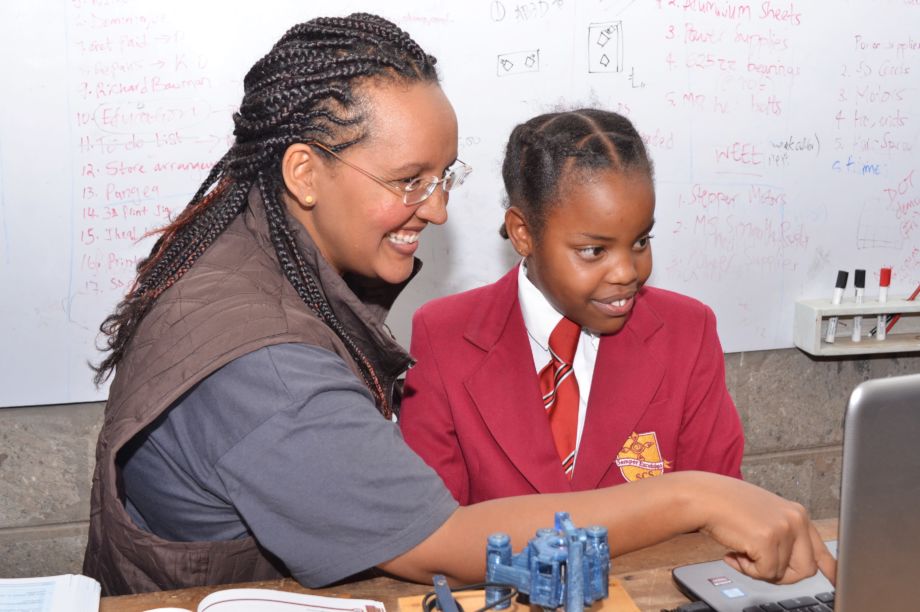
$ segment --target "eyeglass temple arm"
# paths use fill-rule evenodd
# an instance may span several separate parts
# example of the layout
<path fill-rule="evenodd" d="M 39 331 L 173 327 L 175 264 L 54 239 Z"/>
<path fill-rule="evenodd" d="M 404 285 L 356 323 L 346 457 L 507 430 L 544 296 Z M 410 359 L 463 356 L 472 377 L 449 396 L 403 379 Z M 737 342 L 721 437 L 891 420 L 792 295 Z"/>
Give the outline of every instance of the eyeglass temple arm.
<path fill-rule="evenodd" d="M 375 176 L 369 172 L 343 158 L 326 146 L 316 141 L 305 142 L 308 146 L 314 146 L 326 152 L 342 163 L 357 171 L 400 196 L 404 195 L 405 191 Z"/>

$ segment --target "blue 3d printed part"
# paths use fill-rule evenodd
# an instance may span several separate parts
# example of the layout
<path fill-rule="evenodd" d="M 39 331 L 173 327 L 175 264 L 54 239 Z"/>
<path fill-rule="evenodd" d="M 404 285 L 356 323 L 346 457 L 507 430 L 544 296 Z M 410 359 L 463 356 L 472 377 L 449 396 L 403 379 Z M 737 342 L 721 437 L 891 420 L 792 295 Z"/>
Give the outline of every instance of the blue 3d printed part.
<path fill-rule="evenodd" d="M 557 512 L 555 516 L 555 529 L 540 529 L 524 550 L 517 555 L 512 555 L 510 537 L 503 533 L 492 534 L 487 541 L 487 582 L 513 585 L 519 592 L 528 594 L 531 604 L 553 609 L 564 605 L 566 612 L 579 612 L 596 601 L 608 597 L 608 580 L 610 565 L 610 555 L 606 527 L 575 528 L 567 512 Z M 510 592 L 506 587 L 486 587 L 486 605 L 494 604 Z M 494 606 L 498 609 L 508 608 L 510 601 Z"/>

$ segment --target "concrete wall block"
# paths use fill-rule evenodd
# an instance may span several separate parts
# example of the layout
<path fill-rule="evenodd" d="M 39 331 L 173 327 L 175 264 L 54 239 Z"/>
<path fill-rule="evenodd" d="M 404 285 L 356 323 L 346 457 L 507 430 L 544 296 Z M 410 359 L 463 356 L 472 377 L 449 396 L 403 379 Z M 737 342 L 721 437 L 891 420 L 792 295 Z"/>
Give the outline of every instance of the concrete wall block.
<path fill-rule="evenodd" d="M 813 518 L 824 518 L 837 517 L 839 513 L 842 451 L 842 447 L 827 448 L 788 454 L 747 456 L 742 466 L 742 473 L 746 481 L 758 485 L 783 497 L 800 503 L 807 508 Z"/>
<path fill-rule="evenodd" d="M 103 403 L 91 403 L 27 408 L 0 409 L 0 528 L 31 526 L 85 521 L 89 513 L 89 497 L 96 440 L 102 421 Z"/>
<path fill-rule="evenodd" d="M 0 529 L 0 578 L 13 578 L 56 575 L 81 572 L 83 556 L 87 541 L 88 523 L 80 523 L 43 528 L 11 529 L 13 530 Z"/>
<path fill-rule="evenodd" d="M 905 356 L 879 355 L 860 359 L 844 358 L 815 358 L 795 349 L 726 354 L 726 380 L 744 425 L 747 441 L 746 452 L 752 455 L 841 444 L 843 417 L 846 403 L 853 388 L 866 379 L 920 373 L 920 355 L 912 353 Z"/>

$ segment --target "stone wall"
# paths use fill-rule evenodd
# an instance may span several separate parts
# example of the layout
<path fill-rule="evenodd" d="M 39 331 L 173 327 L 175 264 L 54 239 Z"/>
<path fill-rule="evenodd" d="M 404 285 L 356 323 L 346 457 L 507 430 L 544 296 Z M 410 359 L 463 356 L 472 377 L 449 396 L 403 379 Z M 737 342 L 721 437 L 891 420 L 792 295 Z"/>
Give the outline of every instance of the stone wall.
<path fill-rule="evenodd" d="M 68 573 L 79 573 L 88 529 L 89 501 L 96 439 L 102 422 L 103 407 L 102 403 L 0 409 L 0 577 L 14 577 Z"/>
<path fill-rule="evenodd" d="M 746 479 L 804 504 L 816 518 L 836 516 L 838 508 L 843 411 L 850 392 L 855 385 L 866 379 L 920 372 L 920 355 L 901 357 L 882 356 L 863 359 L 815 359 L 792 349 L 732 354 L 726 357 L 728 385 L 741 415 L 748 438 L 743 469 Z M 102 403 L 0 409 L 0 578 L 79 572 L 86 536 L 94 448 L 102 418 Z"/>
<path fill-rule="evenodd" d="M 743 421 L 746 438 L 746 446 L 743 473 L 745 479 L 803 504 L 815 518 L 835 517 L 838 513 L 843 433 L 843 420 L 846 403 L 853 388 L 865 380 L 920 372 L 920 354 L 914 353 L 902 357 L 874 356 L 859 359 L 843 358 L 813 358 L 795 349 L 730 354 L 726 356 L 727 383 Z"/>

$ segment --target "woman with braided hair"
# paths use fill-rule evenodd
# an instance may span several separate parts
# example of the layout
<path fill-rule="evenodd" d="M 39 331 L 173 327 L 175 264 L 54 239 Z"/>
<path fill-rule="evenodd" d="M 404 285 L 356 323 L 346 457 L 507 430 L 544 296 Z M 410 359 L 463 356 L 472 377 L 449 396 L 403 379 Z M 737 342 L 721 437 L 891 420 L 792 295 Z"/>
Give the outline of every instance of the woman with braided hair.
<path fill-rule="evenodd" d="M 135 285 L 103 326 L 110 352 L 97 369 L 97 381 L 115 372 L 97 447 L 84 573 L 99 579 L 106 595 L 267 579 L 289 574 L 308 587 L 327 584 L 376 566 L 395 575 L 426 581 L 438 571 L 462 582 L 483 578 L 485 535 L 498 530 L 509 532 L 518 546 L 558 510 L 569 510 L 578 523 L 608 525 L 613 549 L 619 554 L 688 530 L 705 529 L 749 560 L 751 574 L 787 581 L 815 571 L 808 521 L 801 509 L 734 480 L 660 478 L 642 487 L 497 500 L 460 508 L 436 473 L 405 445 L 392 418 L 396 410 L 395 381 L 413 362 L 382 325 L 390 304 L 419 267 L 413 256 L 425 226 L 445 222 L 448 192 L 462 184 L 470 169 L 457 158 L 457 121 L 436 77 L 435 60 L 394 24 L 373 15 L 356 14 L 343 18 L 318 18 L 291 28 L 247 74 L 239 112 L 234 115 L 236 143 L 217 164 L 184 210 L 163 232 L 139 268 Z M 727 496 L 736 501 L 733 513 L 716 509 Z"/>

